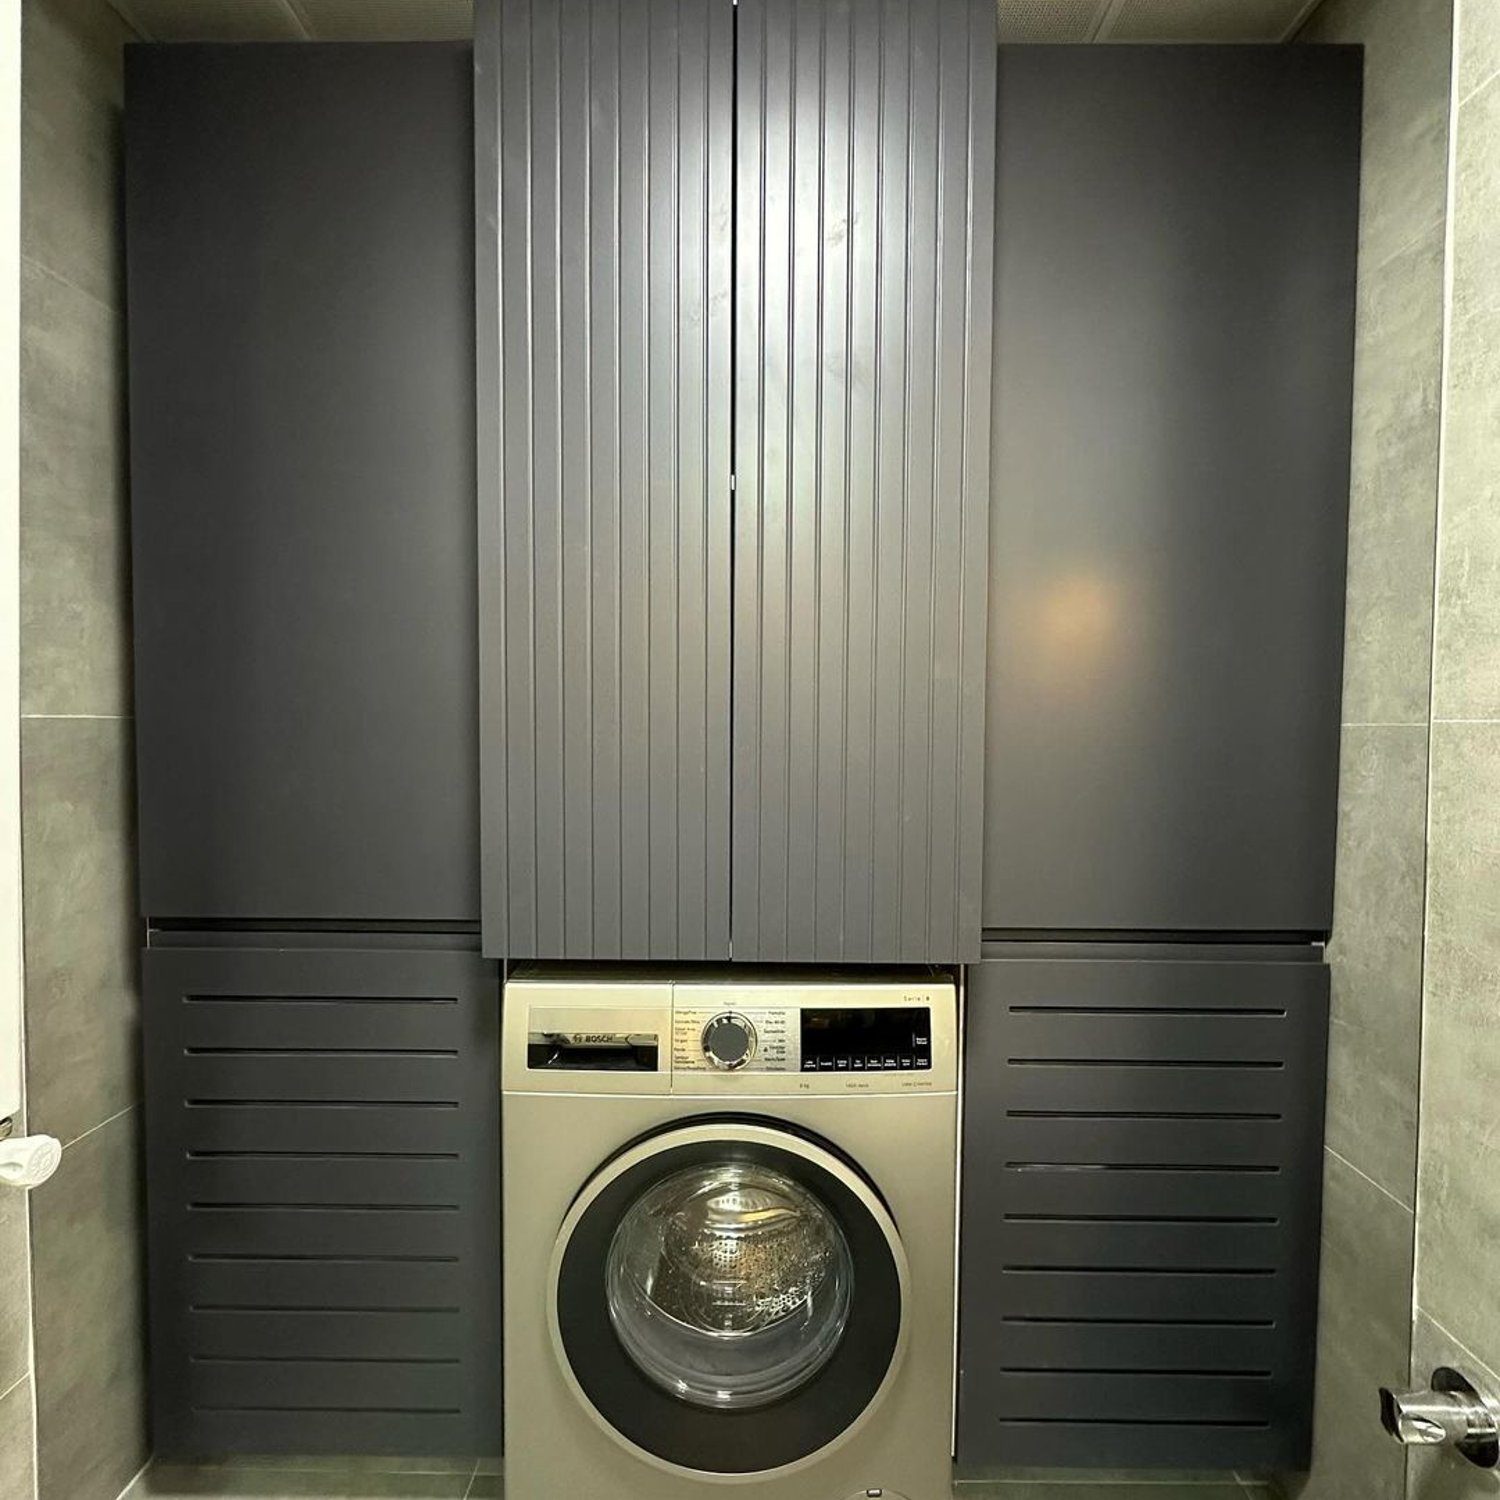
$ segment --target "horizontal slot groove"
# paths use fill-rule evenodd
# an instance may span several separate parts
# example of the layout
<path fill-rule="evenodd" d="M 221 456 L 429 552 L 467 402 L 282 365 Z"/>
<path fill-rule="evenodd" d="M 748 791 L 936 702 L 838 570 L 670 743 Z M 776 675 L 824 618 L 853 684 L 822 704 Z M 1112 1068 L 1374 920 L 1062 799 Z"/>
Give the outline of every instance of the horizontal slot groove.
<path fill-rule="evenodd" d="M 402 1212 L 421 1213 L 451 1213 L 459 1211 L 460 1206 L 455 1204 L 429 1204 L 397 1203 L 383 1204 L 327 1202 L 227 1201 L 190 1201 L 186 1206 L 193 1212 L 333 1212 L 376 1213 Z"/>
<path fill-rule="evenodd" d="M 194 1303 L 188 1306 L 191 1313 L 233 1314 L 262 1316 L 267 1314 L 324 1316 L 331 1314 L 377 1315 L 382 1316 L 390 1314 L 457 1315 L 462 1310 L 456 1306 L 434 1306 L 414 1305 L 396 1306 L 338 1305 L 316 1306 Z"/>
<path fill-rule="evenodd" d="M 1278 1122 L 1285 1118 L 1280 1111 L 1250 1112 L 1106 1110 L 1019 1110 L 1006 1110 L 1006 1118 L 1044 1120 L 1109 1120 L 1142 1121 L 1161 1120 L 1184 1121 L 1247 1121 Z"/>
<path fill-rule="evenodd" d="M 1280 1166 L 1273 1164 L 1195 1164 L 1173 1163 L 1079 1163 L 1036 1161 L 1005 1161 L 1004 1170 L 1023 1172 L 1047 1171 L 1066 1172 L 1156 1172 L 1228 1174 L 1275 1174 L 1280 1172 Z"/>
<path fill-rule="evenodd" d="M 1275 1268 L 1204 1267 L 1111 1265 L 1003 1264 L 1001 1270 L 1007 1274 L 1048 1274 L 1094 1276 L 1119 1275 L 1205 1277 L 1273 1277 L 1279 1273 Z"/>
<path fill-rule="evenodd" d="M 1004 1213 L 1004 1222 L 1055 1224 L 1183 1225 L 1274 1226 L 1281 1222 L 1277 1216 L 1202 1215 L 1138 1215 L 1027 1213 Z"/>
<path fill-rule="evenodd" d="M 184 1004 L 313 1004 L 346 1005 L 456 1005 L 458 1001 L 456 996 L 349 996 L 314 994 L 263 995 L 243 994 L 188 994 L 183 997 Z"/>
<path fill-rule="evenodd" d="M 391 1152 L 359 1151 L 327 1152 L 296 1150 L 277 1151 L 257 1150 L 213 1150 L 187 1149 L 184 1154 L 187 1160 L 243 1161 L 278 1160 L 313 1161 L 352 1161 L 361 1160 L 396 1161 L 457 1161 L 462 1157 L 460 1152 Z"/>
<path fill-rule="evenodd" d="M 1106 1006 L 1017 1004 L 1009 1006 L 1010 1014 L 1121 1016 L 1286 1018 L 1285 1008 L 1240 1008 L 1145 1006 L 1121 1007 Z"/>
<path fill-rule="evenodd" d="M 251 1365 L 266 1364 L 289 1365 L 426 1366 L 458 1366 L 461 1362 L 457 1357 L 409 1357 L 286 1355 L 212 1355 L 190 1354 L 189 1363 L 204 1365 Z"/>
<path fill-rule="evenodd" d="M 458 1049 L 335 1047 L 196 1046 L 184 1046 L 183 1055 L 189 1057 L 232 1057 L 255 1058 L 266 1057 L 289 1058 L 297 1057 L 316 1058 L 365 1058 L 380 1059 L 413 1058 L 457 1060 Z"/>
<path fill-rule="evenodd" d="M 1013 1426 L 1053 1425 L 1072 1426 L 1159 1427 L 1228 1428 L 1266 1430 L 1272 1425 L 1268 1420 L 1238 1419 L 1168 1418 L 1102 1418 L 1078 1416 L 1037 1416 L 1033 1417 L 999 1417 L 995 1419 L 1000 1425 Z"/>
<path fill-rule="evenodd" d="M 461 1258 L 456 1255 L 402 1255 L 323 1253 L 291 1254 L 269 1254 L 224 1252 L 189 1252 L 186 1258 L 192 1264 L 319 1264 L 342 1265 L 391 1264 L 458 1264 Z"/>
<path fill-rule="evenodd" d="M 1151 1368 L 1015 1366 L 1001 1366 L 1001 1373 L 1008 1374 L 1068 1376 L 1099 1376 L 1126 1377 L 1131 1379 L 1168 1378 L 1184 1378 L 1266 1380 L 1272 1377 L 1272 1371 L 1264 1369 Z"/>
<path fill-rule="evenodd" d="M 1190 1059 L 1174 1059 L 1007 1057 L 1007 1066 L 1020 1067 L 1072 1068 L 1118 1068 L 1182 1070 L 1189 1069 L 1209 1069 L 1271 1071 L 1284 1070 L 1286 1065 L 1282 1060 Z"/>
<path fill-rule="evenodd" d="M 1274 1319 L 1182 1318 L 1124 1317 L 1043 1317 L 1023 1315 L 1003 1315 L 1002 1323 L 1040 1326 L 1182 1327 L 1224 1329 L 1273 1329 L 1276 1325 Z"/>
<path fill-rule="evenodd" d="M 419 1416 L 461 1416 L 461 1408 L 433 1406 L 397 1407 L 347 1405 L 287 1405 L 194 1405 L 191 1410 L 196 1413 L 215 1414 L 313 1414 Z"/>
<path fill-rule="evenodd" d="M 456 1100 L 359 1100 L 291 1099 L 217 1099 L 189 1098 L 184 1101 L 187 1108 L 216 1109 L 237 1109 L 241 1108 L 274 1109 L 396 1109 L 455 1110 L 460 1106 Z"/>

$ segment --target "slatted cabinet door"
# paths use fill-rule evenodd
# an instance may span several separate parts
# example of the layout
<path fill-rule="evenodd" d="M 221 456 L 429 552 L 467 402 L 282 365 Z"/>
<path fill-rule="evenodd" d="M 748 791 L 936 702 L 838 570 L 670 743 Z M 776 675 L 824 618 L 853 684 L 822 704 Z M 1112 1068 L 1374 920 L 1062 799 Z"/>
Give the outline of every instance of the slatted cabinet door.
<path fill-rule="evenodd" d="M 500 1439 L 498 973 L 473 952 L 151 947 L 144 958 L 152 1401 L 155 1449 L 159 1454 L 272 1453 L 468 1454 L 498 1451 Z"/>
<path fill-rule="evenodd" d="M 734 956 L 765 960 L 952 961 L 977 957 L 979 944 L 994 147 L 995 6 L 987 0 L 740 0 L 737 9 L 734 762 Z"/>
<path fill-rule="evenodd" d="M 988 958 L 969 972 L 961 1260 L 958 1456 L 959 1464 L 1301 1469 L 1310 1457 L 1318 1267 L 1328 970 L 1317 961 L 1150 959 L 1102 955 L 1086 958 Z"/>
<path fill-rule="evenodd" d="M 592 0 L 531 6 L 526 0 L 480 0 L 476 7 L 478 252 L 481 783 L 485 951 L 510 958 L 728 957 L 729 935 L 730 346 L 733 0 Z"/>

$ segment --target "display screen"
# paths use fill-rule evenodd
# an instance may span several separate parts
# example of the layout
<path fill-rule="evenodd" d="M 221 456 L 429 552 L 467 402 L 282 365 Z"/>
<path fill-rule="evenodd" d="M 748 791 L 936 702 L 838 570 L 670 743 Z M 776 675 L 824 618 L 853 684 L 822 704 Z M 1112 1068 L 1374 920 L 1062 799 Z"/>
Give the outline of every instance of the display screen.
<path fill-rule="evenodd" d="M 931 1066 L 931 1039 L 930 1010 L 926 1007 L 874 1007 L 866 1008 L 804 1009 L 801 1013 L 801 1054 L 803 1071 L 928 1070 Z"/>

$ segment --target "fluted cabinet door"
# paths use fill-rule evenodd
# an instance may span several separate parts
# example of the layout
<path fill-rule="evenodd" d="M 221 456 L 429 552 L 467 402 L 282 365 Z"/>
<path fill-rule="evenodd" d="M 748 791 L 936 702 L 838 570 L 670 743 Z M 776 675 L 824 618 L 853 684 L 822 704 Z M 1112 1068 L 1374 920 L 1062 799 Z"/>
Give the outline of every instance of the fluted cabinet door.
<path fill-rule="evenodd" d="M 514 957 L 689 957 L 729 953 L 730 406 L 733 26 L 732 0 L 481 0 L 476 9 L 479 292 L 481 723 L 484 941 L 487 952 Z"/>
<path fill-rule="evenodd" d="M 958 960 L 979 956 L 994 147 L 995 13 L 992 0 L 742 0 L 738 7 L 736 202 L 734 788 L 734 957 L 836 960 Z"/>

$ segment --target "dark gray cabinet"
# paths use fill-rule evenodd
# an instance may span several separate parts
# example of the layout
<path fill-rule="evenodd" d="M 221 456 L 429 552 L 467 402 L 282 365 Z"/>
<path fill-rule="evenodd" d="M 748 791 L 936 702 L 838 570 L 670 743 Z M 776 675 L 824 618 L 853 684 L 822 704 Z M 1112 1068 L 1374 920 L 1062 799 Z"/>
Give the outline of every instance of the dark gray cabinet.
<path fill-rule="evenodd" d="M 733 0 L 618 0 L 595 4 L 533 6 L 522 0 L 482 0 L 476 8 L 478 175 L 480 574 L 484 942 L 488 951 L 513 957 L 728 957 L 729 947 L 730 404 Z"/>
<path fill-rule="evenodd" d="M 978 949 L 995 17 L 984 0 L 899 0 L 876 8 L 846 0 L 630 0 L 562 7 L 484 0 L 478 5 L 481 637 L 485 949 L 525 957 L 725 957 L 757 959 L 959 960 Z"/>
<path fill-rule="evenodd" d="M 138 757 L 141 909 L 150 919 L 465 922 L 479 917 L 475 534 L 471 60 L 465 45 L 379 46 L 138 46 L 127 49 L 126 180 L 136 729 Z"/>
<path fill-rule="evenodd" d="M 149 948 L 143 957 L 152 1423 L 155 1451 L 170 1456 L 230 1453 L 472 1454 L 497 1451 L 500 1429 L 498 968 L 473 952 L 365 939 L 334 941 L 285 936 L 213 946 Z"/>
<path fill-rule="evenodd" d="M 960 1466 L 1031 1465 L 1301 1470 L 1309 1462 L 1316 1330 L 1328 970 L 1295 950 L 1190 950 L 1181 956 L 1100 947 L 1082 955 L 1009 944 L 969 970 L 965 1067 L 957 1458 Z"/>
<path fill-rule="evenodd" d="M 1361 87 L 1360 49 L 1299 47 L 1005 47 L 999 57 L 994 399 L 983 923 L 986 929 L 1021 932 L 1325 934 L 1331 925 L 1350 424 Z"/>
<path fill-rule="evenodd" d="M 733 919 L 735 956 L 771 960 L 959 960 L 978 955 L 993 209 L 995 13 L 989 0 L 741 0 L 737 10 Z"/>

